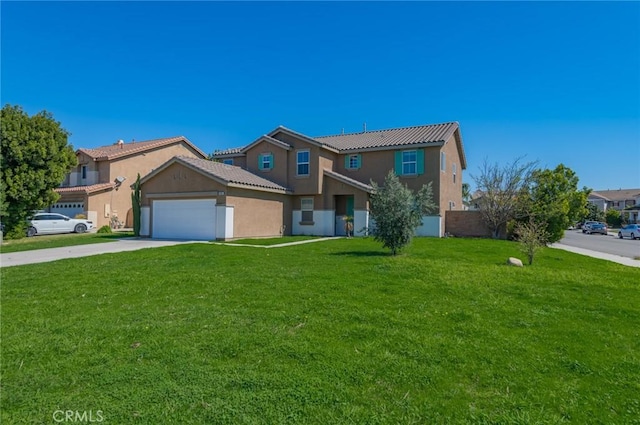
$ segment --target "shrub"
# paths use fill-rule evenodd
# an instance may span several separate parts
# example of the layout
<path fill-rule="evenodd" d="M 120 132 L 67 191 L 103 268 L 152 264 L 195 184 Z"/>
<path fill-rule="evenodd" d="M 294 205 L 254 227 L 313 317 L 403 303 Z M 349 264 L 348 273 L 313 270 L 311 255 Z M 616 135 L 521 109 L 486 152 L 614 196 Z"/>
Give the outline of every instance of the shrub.
<path fill-rule="evenodd" d="M 98 233 L 112 233 L 111 227 L 108 225 L 104 225 L 98 229 L 97 232 Z"/>
<path fill-rule="evenodd" d="M 606 212 L 606 217 L 605 215 L 607 225 L 611 227 L 620 227 L 623 221 L 620 212 L 614 209 L 608 209 Z"/>
<path fill-rule="evenodd" d="M 535 255 L 538 250 L 545 246 L 549 239 L 549 235 L 545 229 L 546 222 L 537 222 L 530 218 L 529 222 L 518 223 L 515 227 L 514 231 L 520 244 L 520 249 L 528 258 L 528 264 L 531 265 Z"/>

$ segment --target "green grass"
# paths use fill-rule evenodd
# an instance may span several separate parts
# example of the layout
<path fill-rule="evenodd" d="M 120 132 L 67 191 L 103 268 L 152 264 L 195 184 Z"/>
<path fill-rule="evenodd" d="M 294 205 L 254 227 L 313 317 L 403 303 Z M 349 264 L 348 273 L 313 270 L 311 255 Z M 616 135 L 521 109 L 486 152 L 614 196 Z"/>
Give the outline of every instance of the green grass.
<path fill-rule="evenodd" d="M 243 244 L 252 245 L 269 246 L 278 245 L 288 243 L 317 239 L 320 237 L 312 236 L 283 236 L 285 237 L 273 238 L 247 239 L 241 239 L 228 242 L 234 244 Z"/>
<path fill-rule="evenodd" d="M 9 240 L 3 241 L 0 250 L 3 253 L 26 251 L 38 249 L 54 248 L 78 245 L 111 242 L 117 239 L 133 236 L 133 232 L 117 232 L 113 233 L 104 233 L 100 234 L 96 233 L 72 234 L 46 235 L 32 237 L 13 240 Z"/>
<path fill-rule="evenodd" d="M 519 255 L 516 245 L 504 241 L 452 239 L 416 239 L 403 256 L 391 257 L 370 239 L 351 238 L 266 250 L 202 244 L 183 245 L 1 269 L 2 331 L 2 423 L 50 423 L 55 410 L 101 411 L 105 424 L 265 424 L 288 423 L 321 424 L 627 424 L 640 423 L 640 270 L 559 250 L 544 249 L 531 267 L 517 268 L 505 265 L 506 258 Z"/>

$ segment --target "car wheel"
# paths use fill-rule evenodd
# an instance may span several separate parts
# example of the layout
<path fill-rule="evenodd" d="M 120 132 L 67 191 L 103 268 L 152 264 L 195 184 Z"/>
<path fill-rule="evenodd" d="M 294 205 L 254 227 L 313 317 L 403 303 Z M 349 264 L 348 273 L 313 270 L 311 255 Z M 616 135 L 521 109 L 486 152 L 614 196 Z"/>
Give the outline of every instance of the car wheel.
<path fill-rule="evenodd" d="M 630 236 L 632 240 L 635 240 L 636 238 L 634 232 L 633 234 L 632 232 Z"/>
<path fill-rule="evenodd" d="M 35 236 L 37 232 L 35 228 L 33 227 L 29 227 L 27 231 L 27 237 L 31 237 Z"/>
<path fill-rule="evenodd" d="M 83 224 L 77 224 L 75 227 L 74 231 L 77 233 L 82 233 L 86 232 L 87 228 L 87 226 Z"/>
<path fill-rule="evenodd" d="M 620 232 L 619 231 L 618 236 L 621 240 L 623 237 L 622 233 Z"/>

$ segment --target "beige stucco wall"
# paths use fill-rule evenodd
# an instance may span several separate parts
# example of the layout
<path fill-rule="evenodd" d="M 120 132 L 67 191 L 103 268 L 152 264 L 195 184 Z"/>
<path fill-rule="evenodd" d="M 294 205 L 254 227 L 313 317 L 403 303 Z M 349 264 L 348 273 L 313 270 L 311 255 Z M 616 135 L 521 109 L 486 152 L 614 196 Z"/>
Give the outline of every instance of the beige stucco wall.
<path fill-rule="evenodd" d="M 455 203 L 453 210 L 463 210 L 462 195 L 462 174 L 463 172 L 459 153 L 454 135 L 452 135 L 445 143 L 441 149 L 445 154 L 446 170 L 440 172 L 440 182 L 439 186 L 440 196 L 440 211 L 444 212 L 449 210 L 449 200 Z M 457 168 L 455 184 L 453 181 L 453 165 L 455 163 Z"/>
<path fill-rule="evenodd" d="M 258 175 L 276 183 L 287 188 L 288 180 L 288 156 L 289 152 L 285 149 L 268 142 L 264 141 L 249 149 L 246 153 L 246 169 Z M 259 156 L 270 152 L 273 156 L 273 169 L 269 170 L 260 170 L 258 163 Z"/>
<path fill-rule="evenodd" d="M 288 181 L 287 187 L 291 189 L 296 193 L 305 194 L 320 194 L 319 188 L 320 182 L 318 173 L 320 169 L 319 157 L 320 151 L 319 147 L 284 133 L 280 132 L 273 136 L 273 137 L 291 145 L 293 150 L 288 151 L 287 169 Z M 297 152 L 300 150 L 309 150 L 309 154 L 310 162 L 309 166 L 310 172 L 309 176 L 297 176 Z"/>
<path fill-rule="evenodd" d="M 290 197 L 283 194 L 233 188 L 229 188 L 226 205 L 234 208 L 234 238 L 273 237 L 280 236 L 282 230 L 286 236 L 291 233 L 291 216 Z"/>
<path fill-rule="evenodd" d="M 318 196 L 318 205 L 313 204 L 315 209 L 334 210 L 336 209 L 335 196 L 340 195 L 354 195 L 354 210 L 368 210 L 369 194 L 366 192 L 337 180 L 334 179 L 328 176 L 324 176 L 323 192 L 321 196 Z"/>

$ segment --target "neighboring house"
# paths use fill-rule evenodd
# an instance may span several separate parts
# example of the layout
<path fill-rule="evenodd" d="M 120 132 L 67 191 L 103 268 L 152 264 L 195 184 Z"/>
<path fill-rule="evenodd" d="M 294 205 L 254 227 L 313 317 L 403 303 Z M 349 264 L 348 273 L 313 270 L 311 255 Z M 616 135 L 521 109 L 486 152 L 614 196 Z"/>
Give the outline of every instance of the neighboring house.
<path fill-rule="evenodd" d="M 444 235 L 444 216 L 448 210 L 462 210 L 462 172 L 467 166 L 458 122 L 410 127 L 320 137 L 310 137 L 281 126 L 243 147 L 213 153 L 213 161 L 176 156 L 142 179 L 142 235 L 167 238 L 224 239 L 286 235 L 319 235 L 330 236 L 344 234 L 344 219 L 351 216 L 356 236 L 364 234 L 372 225 L 369 214 L 370 180 L 382 184 L 388 172 L 393 169 L 405 185 L 416 191 L 424 184 L 432 182 L 435 201 L 440 208 L 431 215 L 423 217 L 423 225 L 417 229 L 417 235 L 440 236 Z"/>
<path fill-rule="evenodd" d="M 626 221 L 630 223 L 635 223 L 639 221 L 640 199 L 640 189 L 620 189 L 616 190 L 604 190 L 592 191 L 588 197 L 588 202 L 596 205 L 598 209 L 606 213 L 607 209 L 614 209 L 620 212 L 624 216 Z"/>
<path fill-rule="evenodd" d="M 76 150 L 78 166 L 68 173 L 60 187 L 55 190 L 61 195 L 57 203 L 48 208 L 48 212 L 56 212 L 72 217 L 78 214 L 85 214 L 98 228 L 106 224 L 110 224 L 112 217 L 128 227 L 132 226 L 132 209 L 130 184 L 136 180 L 138 174 L 144 176 L 176 155 L 198 158 L 205 158 L 206 154 L 182 136 L 138 142 L 125 143 L 119 140 L 116 144 L 89 149 L 83 148 Z"/>

